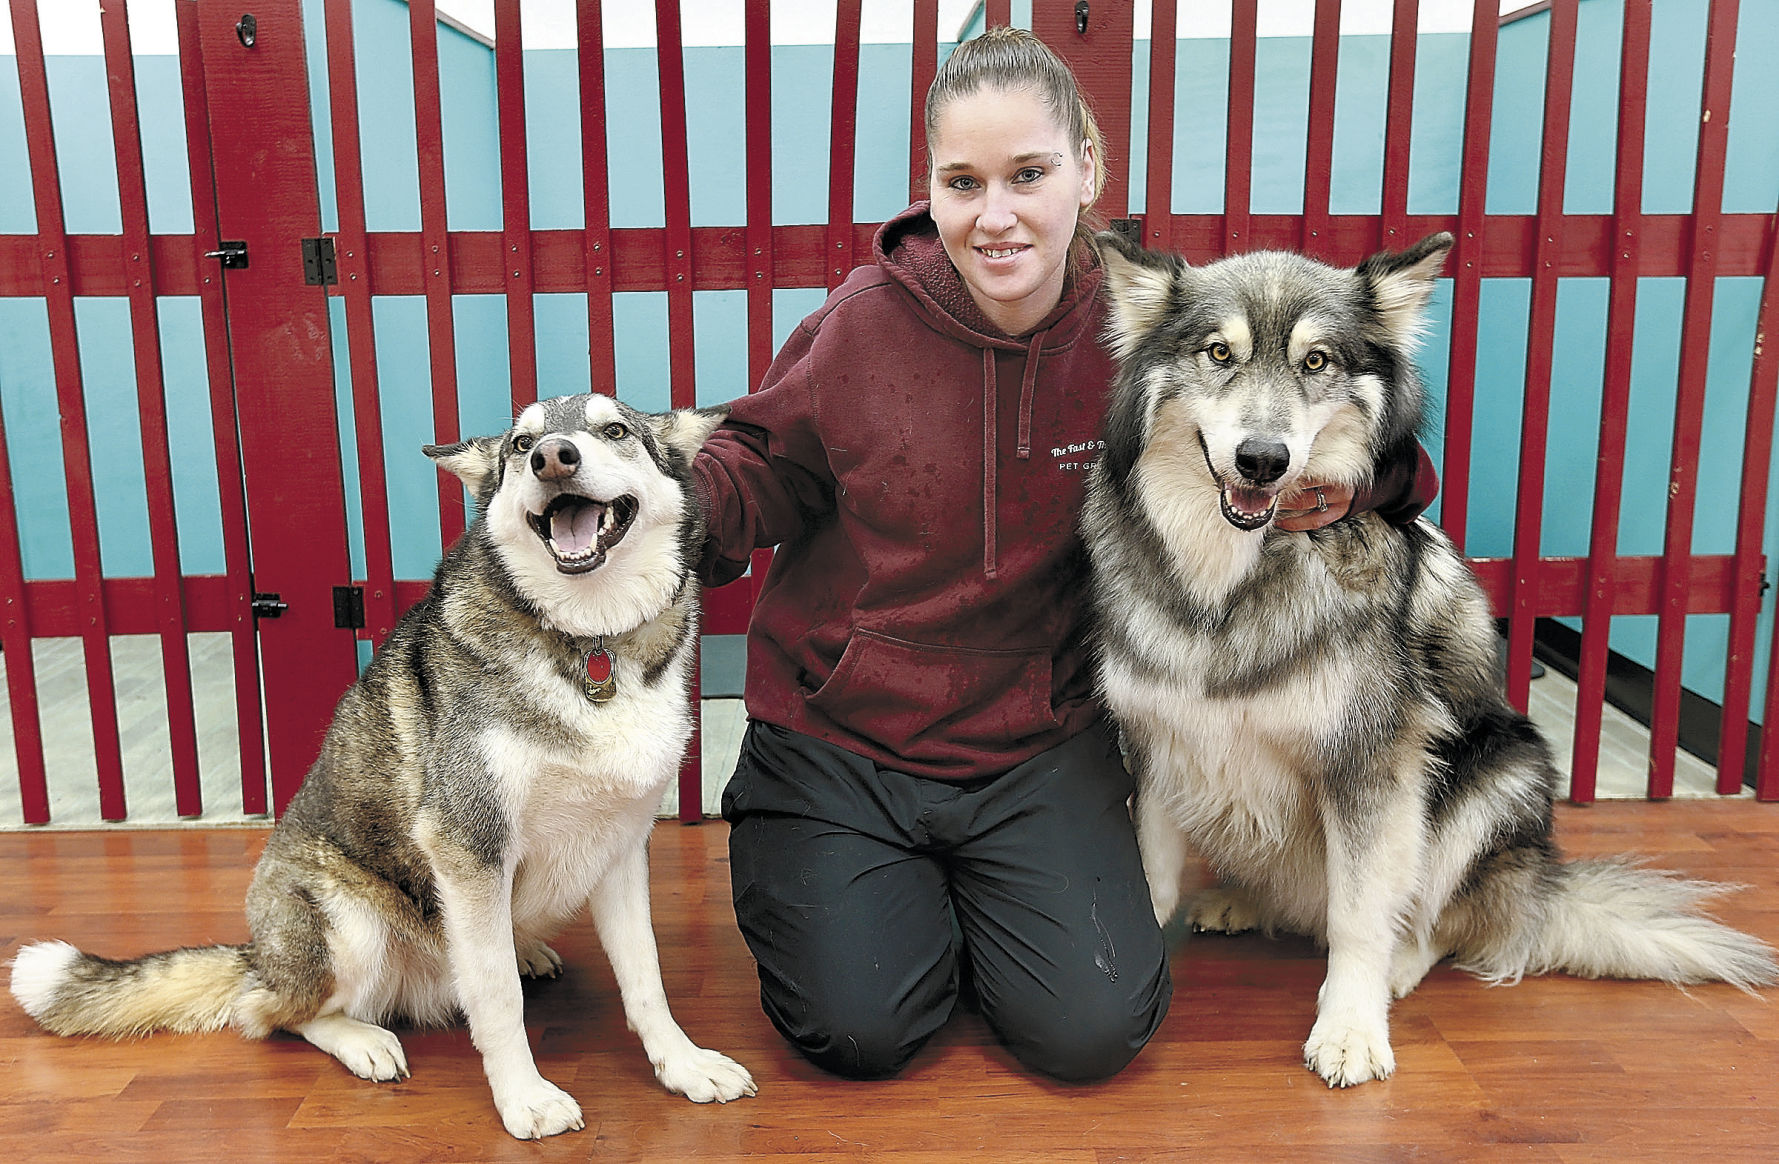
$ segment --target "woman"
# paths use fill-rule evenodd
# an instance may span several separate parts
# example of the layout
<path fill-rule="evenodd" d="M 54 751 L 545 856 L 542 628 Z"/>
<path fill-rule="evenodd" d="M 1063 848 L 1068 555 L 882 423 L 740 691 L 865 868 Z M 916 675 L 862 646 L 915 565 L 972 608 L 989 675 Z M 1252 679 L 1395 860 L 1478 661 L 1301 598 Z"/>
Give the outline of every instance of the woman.
<path fill-rule="evenodd" d="M 715 585 L 740 575 L 754 547 L 778 545 L 750 625 L 746 698 L 750 722 L 725 800 L 737 919 L 759 965 L 765 1013 L 811 1061 L 848 1078 L 893 1075 L 948 1018 L 963 988 L 1022 1064 L 1064 1081 L 1103 1079 L 1130 1062 L 1165 1016 L 1172 988 L 1125 804 L 1133 788 L 1096 695 L 1083 635 L 1084 556 L 1075 528 L 1085 468 L 1092 460 L 1113 365 L 1097 341 L 1103 322 L 1099 267 L 1083 220 L 1104 182 L 1098 131 L 1066 65 L 1026 31 L 1000 28 L 959 47 L 936 76 L 926 106 L 930 198 L 883 225 L 873 254 L 790 336 L 757 393 L 742 399 L 697 459 L 694 473 L 710 519 L 702 573 Z M 1431 473 L 1400 465 L 1380 475 L 1379 495 L 1411 517 L 1432 497 Z M 1325 504 L 1284 526 L 1306 529 L 1346 514 L 1353 497 L 1327 486 Z"/>

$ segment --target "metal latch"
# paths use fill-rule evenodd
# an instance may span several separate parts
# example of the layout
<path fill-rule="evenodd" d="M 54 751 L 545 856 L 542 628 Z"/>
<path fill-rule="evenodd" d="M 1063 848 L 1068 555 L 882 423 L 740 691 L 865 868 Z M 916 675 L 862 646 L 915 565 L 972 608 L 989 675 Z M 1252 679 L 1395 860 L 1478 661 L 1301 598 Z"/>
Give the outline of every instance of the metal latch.
<path fill-rule="evenodd" d="M 340 629 L 362 629 L 365 625 L 364 588 L 355 586 L 334 586 L 333 591 L 333 602 L 335 626 Z"/>
<path fill-rule="evenodd" d="M 324 237 L 304 238 L 301 243 L 305 280 L 306 284 L 318 286 L 334 285 L 338 282 L 334 239 Z"/>
<path fill-rule="evenodd" d="M 225 269 L 245 269 L 249 267 L 248 244 L 243 240 L 223 240 L 220 244 L 220 249 L 203 253 L 204 257 L 219 259 L 221 267 Z"/>
<path fill-rule="evenodd" d="M 251 608 L 255 618 L 278 618 L 289 608 L 287 603 L 282 600 L 278 593 L 261 593 L 255 592 L 252 597 Z"/>

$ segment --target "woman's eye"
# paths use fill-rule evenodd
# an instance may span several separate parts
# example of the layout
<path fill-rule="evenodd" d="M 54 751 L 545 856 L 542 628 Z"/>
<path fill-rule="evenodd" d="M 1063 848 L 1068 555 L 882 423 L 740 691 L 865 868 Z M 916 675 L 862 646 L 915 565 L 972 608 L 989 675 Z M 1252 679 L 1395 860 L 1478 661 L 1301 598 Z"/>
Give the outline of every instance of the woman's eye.
<path fill-rule="evenodd" d="M 527 434 L 522 434 L 514 437 L 513 442 L 513 448 L 518 452 L 522 453 L 530 451 L 535 443 L 535 438 Z"/>
<path fill-rule="evenodd" d="M 958 176 L 951 179 L 948 183 L 948 187 L 953 190 L 967 192 L 976 189 L 976 183 L 974 179 L 966 176 Z"/>
<path fill-rule="evenodd" d="M 1218 364 L 1227 364 L 1231 362 L 1233 354 L 1228 345 L 1219 341 L 1211 344 L 1206 350 L 1211 359 Z"/>
<path fill-rule="evenodd" d="M 1044 172 L 1041 168 L 1029 167 L 1018 172 L 1014 181 L 1024 183 L 1034 182 L 1044 177 Z"/>
<path fill-rule="evenodd" d="M 1319 350 L 1313 350 L 1304 357 L 1304 369 L 1311 373 L 1319 373 L 1327 368 L 1329 361 L 1327 354 Z"/>
<path fill-rule="evenodd" d="M 621 423 L 613 422 L 606 425 L 602 430 L 603 435 L 608 439 L 615 441 L 624 439 L 629 433 L 628 428 Z"/>

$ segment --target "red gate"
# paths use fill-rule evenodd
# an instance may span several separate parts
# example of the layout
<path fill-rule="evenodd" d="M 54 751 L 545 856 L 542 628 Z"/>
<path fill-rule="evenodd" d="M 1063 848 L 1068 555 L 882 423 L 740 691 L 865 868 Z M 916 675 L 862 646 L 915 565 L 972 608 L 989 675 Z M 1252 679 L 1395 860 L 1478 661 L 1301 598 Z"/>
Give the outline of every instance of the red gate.
<path fill-rule="evenodd" d="M 35 234 L 0 235 L 0 293 L 47 303 L 74 548 L 72 581 L 26 580 L 4 440 L 0 440 L 0 592 L 4 651 L 25 821 L 43 823 L 50 811 L 30 643 L 74 635 L 82 641 L 105 818 L 126 815 L 110 653 L 113 635 L 159 636 L 181 814 L 199 810 L 186 634 L 232 633 L 244 810 L 263 813 L 268 759 L 274 810 L 295 791 L 356 662 L 355 634 L 335 628 L 335 591 L 350 586 L 328 296 L 343 300 L 366 549 L 362 638 L 376 644 L 427 583 L 394 577 L 371 312 L 373 296 L 419 296 L 425 304 L 435 440 L 458 437 L 454 294 L 503 297 L 514 407 L 537 396 L 535 297 L 564 291 L 586 294 L 592 386 L 615 390 L 613 294 L 665 291 L 671 335 L 691 336 L 696 291 L 745 290 L 748 382 L 757 382 L 772 358 L 772 290 L 834 285 L 868 249 L 874 224 L 853 221 L 855 112 L 887 95 L 860 91 L 861 0 L 839 0 L 835 23 L 827 222 L 785 226 L 772 219 L 771 59 L 766 4 L 745 6 L 746 214 L 740 226 L 692 225 L 683 30 L 674 0 L 655 3 L 666 215 L 662 227 L 613 228 L 607 175 L 601 3 L 577 2 L 585 218 L 582 229 L 534 228 L 528 179 L 520 5 L 497 2 L 494 51 L 503 218 L 498 231 L 447 228 L 437 14 L 430 0 L 408 4 L 421 214 L 417 232 L 367 229 L 351 1 L 324 4 L 338 226 L 336 283 L 306 280 L 304 241 L 323 239 L 308 106 L 302 0 L 267 0 L 247 15 L 209 0 L 176 3 L 195 227 L 190 235 L 150 234 L 129 29 L 122 1 L 105 3 L 102 19 L 123 224 L 121 235 L 67 234 L 56 165 L 48 80 L 35 0 L 10 0 L 36 215 Z M 1145 190 L 1144 238 L 1197 259 L 1258 247 L 1301 248 L 1338 263 L 1445 228 L 1457 234 L 1441 521 L 1461 546 L 1466 541 L 1480 294 L 1484 279 L 1529 279 L 1532 302 L 1513 557 L 1472 560 L 1509 627 L 1509 694 L 1526 705 L 1534 619 L 1562 615 L 1584 620 L 1571 796 L 1592 799 L 1611 615 L 1659 615 L 1648 794 L 1671 794 L 1686 616 L 1729 613 L 1731 632 L 1722 711 L 1719 792 L 1740 788 L 1760 605 L 1776 362 L 1755 342 L 1735 548 L 1731 554 L 1695 554 L 1692 542 L 1705 382 L 1704 360 L 1681 363 L 1662 556 L 1617 553 L 1632 317 L 1638 278 L 1684 277 L 1686 334 L 1708 333 L 1717 277 L 1764 276 L 1758 333 L 1772 333 L 1776 215 L 1723 212 L 1723 182 L 1738 3 L 1711 3 L 1692 211 L 1645 215 L 1642 194 L 1651 0 L 1624 4 L 1614 212 L 1567 214 L 1563 203 L 1579 0 L 1551 0 L 1537 212 L 1491 214 L 1484 201 L 1497 58 L 1497 0 L 1476 0 L 1471 39 L 1457 214 L 1410 214 L 1407 164 L 1416 63 L 1416 3 L 1394 0 L 1381 212 L 1337 215 L 1330 199 L 1341 3 L 1316 3 L 1302 213 L 1251 211 L 1258 2 L 1235 0 L 1230 38 L 1226 177 L 1221 214 L 1168 213 L 1172 192 L 1177 4 L 1155 0 L 1149 64 L 1147 171 L 1109 189 L 1105 211 L 1124 217 L 1131 189 Z M 86 295 L 129 299 L 153 551 L 152 578 L 106 577 L 100 559 L 75 300 Z M 1586 557 L 1539 556 L 1558 280 L 1581 276 L 1610 279 L 1609 337 L 1590 551 Z M 193 296 L 202 302 L 227 566 L 220 576 L 187 576 L 180 567 L 156 318 L 157 296 Z M 1130 140 L 1133 16 L 1129 0 L 1093 0 L 1081 30 L 1076 4 L 1033 3 L 1033 29 L 1074 64 L 1114 145 Z M 937 66 L 938 0 L 913 0 L 910 190 L 921 190 L 921 98 Z M 747 580 L 707 595 L 707 631 L 741 631 L 753 598 Z M 671 345 L 671 402 L 695 402 L 692 344 Z M 447 540 L 464 528 L 460 491 L 441 479 L 438 521 Z M 1779 759 L 1769 734 L 1760 753 L 1758 795 L 1779 798 Z M 695 761 L 682 779 L 682 816 L 699 814 Z M 1766 721 L 1779 714 L 1779 688 L 1768 674 Z M 1008 1 L 986 4 L 989 24 L 1008 20 Z"/>

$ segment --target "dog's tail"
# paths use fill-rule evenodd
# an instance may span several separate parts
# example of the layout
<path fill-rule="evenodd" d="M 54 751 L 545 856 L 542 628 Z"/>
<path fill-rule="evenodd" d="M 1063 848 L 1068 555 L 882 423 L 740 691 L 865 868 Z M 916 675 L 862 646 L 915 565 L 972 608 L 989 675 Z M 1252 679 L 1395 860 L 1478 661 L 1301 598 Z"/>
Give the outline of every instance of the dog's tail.
<path fill-rule="evenodd" d="M 1680 984 L 1723 981 L 1747 991 L 1779 981 L 1779 966 L 1772 946 L 1703 915 L 1700 904 L 1735 887 L 1689 879 L 1620 859 L 1594 859 L 1562 864 L 1552 869 L 1557 881 L 1542 931 L 1534 942 L 1528 974 L 1563 971 L 1582 977 L 1649 978 Z"/>
<path fill-rule="evenodd" d="M 84 953 L 64 941 L 51 941 L 24 946 L 12 962 L 11 991 L 25 1011 L 47 1030 L 62 1035 L 96 1035 L 117 1038 L 140 1036 L 156 1030 L 184 1032 L 213 1031 L 227 1026 L 250 973 L 249 946 L 217 946 L 174 950 L 129 961 L 113 961 Z"/>

